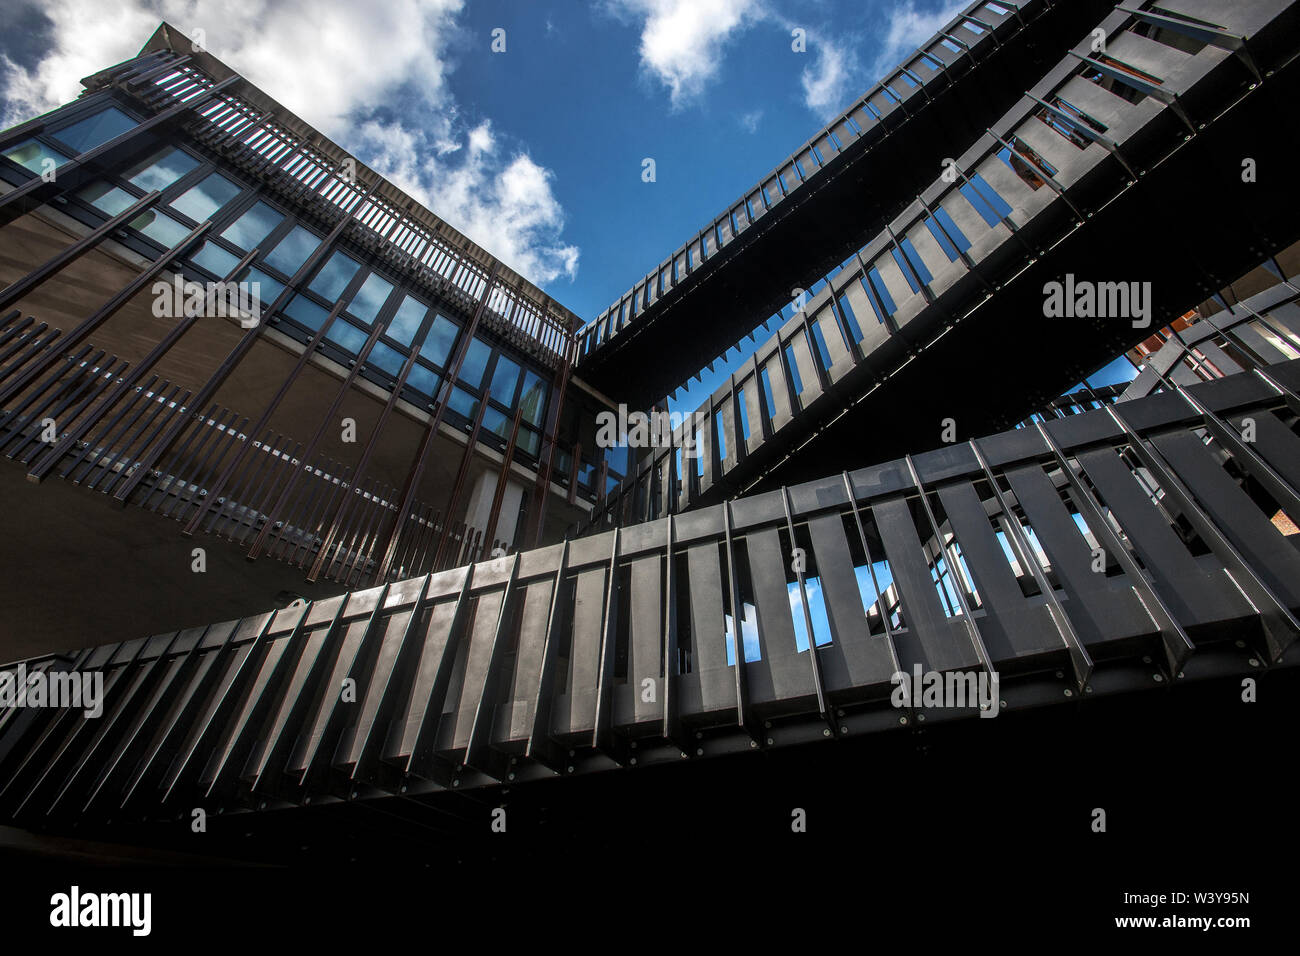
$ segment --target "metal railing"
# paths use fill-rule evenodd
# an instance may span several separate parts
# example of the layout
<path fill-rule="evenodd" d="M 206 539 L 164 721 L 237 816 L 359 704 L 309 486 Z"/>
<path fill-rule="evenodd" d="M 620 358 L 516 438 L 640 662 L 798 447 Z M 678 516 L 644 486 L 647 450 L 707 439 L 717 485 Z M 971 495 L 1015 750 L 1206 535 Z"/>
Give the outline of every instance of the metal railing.
<path fill-rule="evenodd" d="M 252 617 L 30 662 L 27 667 L 103 675 L 103 715 L 89 719 L 78 709 L 16 708 L 0 713 L 0 806 L 5 817 L 22 820 L 173 819 L 177 807 L 257 808 L 456 788 L 749 750 L 876 731 L 918 720 L 921 707 L 894 707 L 889 698 L 900 671 L 999 675 L 1001 704 L 1014 708 L 1270 667 L 1281 661 L 1300 633 L 1300 550 L 1278 515 L 1300 515 L 1299 361 L 1125 403 L 641 525 Z M 355 682 L 355 698 L 338 693 L 346 678 Z"/>

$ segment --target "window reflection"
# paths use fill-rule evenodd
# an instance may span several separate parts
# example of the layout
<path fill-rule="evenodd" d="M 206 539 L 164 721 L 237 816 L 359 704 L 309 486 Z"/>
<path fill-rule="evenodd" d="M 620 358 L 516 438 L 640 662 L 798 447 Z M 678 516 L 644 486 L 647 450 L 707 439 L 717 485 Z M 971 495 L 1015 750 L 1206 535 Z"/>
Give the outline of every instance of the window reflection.
<path fill-rule="evenodd" d="M 495 401 L 508 406 L 513 403 L 520 370 L 518 365 L 503 355 L 498 355 L 496 366 L 491 380 L 490 395 Z"/>
<path fill-rule="evenodd" d="M 65 162 L 69 157 L 37 140 L 33 139 L 18 144 L 5 150 L 2 155 L 21 166 L 34 173 L 40 174 L 45 171 L 45 160 L 50 159 L 54 161 L 56 167 Z"/>
<path fill-rule="evenodd" d="M 52 134 L 58 140 L 69 147 L 76 153 L 84 153 L 105 143 L 135 126 L 136 122 L 120 110 L 110 106 L 95 114 L 72 124 Z"/>
<path fill-rule="evenodd" d="M 360 267 L 358 262 L 340 251 L 336 251 L 326 262 L 309 285 L 309 289 L 332 302 L 336 302 Z"/>
<path fill-rule="evenodd" d="M 129 226 L 165 247 L 169 248 L 178 244 L 191 230 L 179 222 L 153 209 L 146 211 L 129 223 Z"/>
<path fill-rule="evenodd" d="M 349 322 L 337 318 L 326 333 L 325 337 L 347 351 L 355 354 L 359 352 L 364 345 L 368 337 L 366 333 Z"/>
<path fill-rule="evenodd" d="M 239 259 L 231 253 L 210 241 L 205 241 L 199 251 L 191 257 L 192 261 L 214 275 L 220 278 L 225 278 L 238 263 Z"/>
<path fill-rule="evenodd" d="M 291 278 L 320 244 L 320 239 L 303 226 L 294 226 L 286 236 L 280 240 L 265 261 L 270 265 Z"/>
<path fill-rule="evenodd" d="M 199 160 L 184 151 L 174 148 L 169 148 L 127 171 L 123 176 L 127 181 L 147 192 L 163 190 L 181 178 L 199 165 Z"/>
<path fill-rule="evenodd" d="M 380 342 L 376 342 L 367 358 L 368 363 L 394 377 L 398 376 L 407 357 Z"/>
<path fill-rule="evenodd" d="M 259 201 L 225 229 L 220 236 L 240 248 L 246 250 L 256 247 L 284 219 L 282 215 L 264 202 Z"/>
<path fill-rule="evenodd" d="M 459 379 L 475 388 L 480 387 L 491 355 L 491 348 L 476 337 L 471 341 L 461 368 Z"/>
<path fill-rule="evenodd" d="M 382 278 L 376 273 L 372 273 L 362 285 L 348 307 L 349 314 L 368 324 L 373 322 L 393 290 L 393 285 Z"/>
<path fill-rule="evenodd" d="M 119 214 L 139 200 L 119 187 L 114 186 L 106 182 L 100 181 L 92 184 L 79 191 L 76 195 L 110 217 Z"/>
<path fill-rule="evenodd" d="M 386 328 L 386 332 L 389 337 L 406 345 L 410 344 L 428 311 L 428 306 L 408 294 Z"/>
<path fill-rule="evenodd" d="M 529 371 L 524 374 L 524 383 L 521 393 L 519 403 L 523 411 L 523 419 L 530 424 L 540 425 L 545 405 L 546 395 L 546 385 L 542 378 L 533 372 Z"/>
<path fill-rule="evenodd" d="M 171 202 L 172 207 L 197 222 L 203 222 L 242 191 L 234 182 L 217 173 L 213 173 Z"/>
<path fill-rule="evenodd" d="M 436 315 L 429 331 L 419 350 L 421 355 L 435 364 L 440 366 L 445 367 L 459 327 L 448 319 L 441 315 Z"/>

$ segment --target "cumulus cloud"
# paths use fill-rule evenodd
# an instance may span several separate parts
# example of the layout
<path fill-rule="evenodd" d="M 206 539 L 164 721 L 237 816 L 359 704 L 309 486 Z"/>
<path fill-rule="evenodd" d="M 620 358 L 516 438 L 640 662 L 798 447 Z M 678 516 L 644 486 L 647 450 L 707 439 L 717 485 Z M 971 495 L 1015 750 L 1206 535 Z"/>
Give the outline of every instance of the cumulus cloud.
<path fill-rule="evenodd" d="M 943 0 L 936 9 L 929 11 L 917 9 L 914 0 L 904 0 L 890 11 L 884 35 L 883 46 L 872 67 L 876 79 L 881 78 L 885 72 L 894 68 L 908 55 L 942 28 L 967 5 L 965 0 Z"/>
<path fill-rule="evenodd" d="M 453 148 L 440 153 L 423 148 L 428 135 L 400 124 L 369 121 L 359 129 L 359 140 L 373 168 L 421 201 L 478 243 L 537 282 L 545 283 L 561 276 L 573 278 L 578 270 L 579 248 L 558 240 L 565 216 L 551 189 L 552 174 L 521 151 L 504 158 L 489 120 L 469 129 Z M 459 152 L 454 165 L 445 158 Z"/>
<path fill-rule="evenodd" d="M 741 128 L 750 133 L 756 132 L 764 114 L 762 108 L 744 113 L 738 118 L 738 122 Z"/>
<path fill-rule="evenodd" d="M 360 3 L 350 0 L 146 0 L 113 5 L 102 0 L 40 0 L 27 5 L 42 12 L 52 24 L 50 49 L 26 66 L 0 54 L 0 124 L 10 125 L 77 97 L 81 78 L 135 55 L 163 18 L 187 34 L 202 30 L 202 46 L 376 170 L 388 176 L 446 220 L 533 281 L 541 283 L 576 274 L 578 250 L 559 239 L 565 216 L 552 190 L 553 175 L 517 146 L 507 148 L 486 122 L 468 126 L 446 84 L 456 53 L 477 41 L 457 25 L 465 0 L 386 0 L 382 3 Z"/>
<path fill-rule="evenodd" d="M 641 67 L 668 88 L 672 105 L 675 109 L 699 96 L 708 82 L 717 74 L 725 42 L 767 16 L 759 0 L 607 0 L 607 8 L 620 17 L 641 21 L 640 51 Z"/>
<path fill-rule="evenodd" d="M 806 106 L 824 120 L 828 120 L 845 105 L 848 98 L 861 92 L 865 85 L 861 80 L 856 57 L 849 47 L 828 40 L 812 44 L 816 59 L 813 64 L 802 71 L 800 78 Z"/>

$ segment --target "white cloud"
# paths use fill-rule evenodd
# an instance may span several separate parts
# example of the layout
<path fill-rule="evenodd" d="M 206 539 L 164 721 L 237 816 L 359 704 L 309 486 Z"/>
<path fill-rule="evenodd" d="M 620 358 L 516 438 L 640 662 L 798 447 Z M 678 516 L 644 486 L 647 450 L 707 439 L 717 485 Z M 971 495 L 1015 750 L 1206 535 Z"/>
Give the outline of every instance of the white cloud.
<path fill-rule="evenodd" d="M 874 81 L 879 80 L 888 71 L 899 65 L 902 60 L 935 34 L 966 6 L 965 0 L 945 0 L 938 9 L 931 12 L 918 11 L 913 0 L 905 0 L 890 11 L 887 27 L 884 33 L 883 46 L 873 65 Z"/>
<path fill-rule="evenodd" d="M 849 97 L 861 92 L 862 85 L 857 76 L 856 57 L 849 48 L 830 41 L 820 41 L 813 44 L 816 54 L 816 59 L 813 65 L 804 69 L 800 77 L 806 107 L 824 120 L 829 120 L 839 110 L 845 106 Z"/>
<path fill-rule="evenodd" d="M 618 15 L 642 20 L 639 54 L 642 67 L 668 88 L 672 107 L 677 108 L 697 97 L 718 71 L 724 46 L 728 39 L 767 16 L 758 0 L 607 0 L 607 7 Z"/>
<path fill-rule="evenodd" d="M 558 239 L 565 215 L 551 191 L 551 172 L 535 163 L 527 153 L 520 152 L 504 159 L 488 120 L 470 129 L 456 148 L 463 153 L 460 164 L 449 165 L 440 153 L 424 150 L 425 134 L 398 124 L 367 122 L 357 131 L 373 167 L 507 263 L 536 282 L 545 283 L 562 276 L 576 277 L 579 249 Z"/>
<path fill-rule="evenodd" d="M 446 83 L 454 55 L 482 39 L 467 35 L 457 22 L 465 0 L 386 0 L 378 4 L 351 0 L 138 0 L 124 5 L 95 0 L 42 0 L 40 9 L 51 19 L 53 46 L 30 70 L 0 56 L 0 93 L 9 103 L 0 123 L 7 126 L 77 97 L 81 78 L 134 56 L 163 18 L 188 35 L 201 28 L 205 47 L 278 101 L 399 184 L 447 221 L 536 283 L 576 274 L 578 249 L 559 241 L 564 214 L 552 191 L 552 174 L 519 149 L 503 149 L 486 121 L 467 129 Z M 388 119 L 395 112 L 405 121 Z"/>
<path fill-rule="evenodd" d="M 738 118 L 738 122 L 742 129 L 750 133 L 756 132 L 765 112 L 761 109 L 744 113 Z"/>

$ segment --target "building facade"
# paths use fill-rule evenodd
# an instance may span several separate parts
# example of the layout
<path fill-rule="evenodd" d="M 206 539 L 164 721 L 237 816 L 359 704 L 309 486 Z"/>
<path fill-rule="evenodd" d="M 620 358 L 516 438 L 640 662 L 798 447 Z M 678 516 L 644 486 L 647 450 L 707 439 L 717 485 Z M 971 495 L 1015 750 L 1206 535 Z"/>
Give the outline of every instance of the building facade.
<path fill-rule="evenodd" d="M 893 700 L 899 672 L 993 678 L 994 698 L 955 708 L 964 717 L 1293 666 L 1300 627 L 1300 436 L 1300 233 L 1288 168 L 1295 132 L 1280 120 L 1300 85 L 1300 4 L 1177 0 L 1153 4 L 978 2 L 587 324 L 164 23 L 136 58 L 88 78 L 82 99 L 0 135 L 0 426 L 7 500 L 21 503 L 23 537 L 74 542 L 55 557 L 6 572 L 7 653 L 30 674 L 100 674 L 105 714 L 15 708 L 0 714 L 0 812 L 24 825 L 130 825 L 130 839 L 168 843 L 149 827 L 192 807 L 251 811 L 439 801 L 598 771 L 856 738 L 925 721 L 925 709 Z M 599 438 L 601 413 L 665 410 L 679 388 L 745 341 L 762 341 L 667 441 L 640 448 Z M 1125 353 L 1140 367 L 1129 384 L 1092 388 L 1087 376 Z"/>

